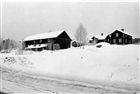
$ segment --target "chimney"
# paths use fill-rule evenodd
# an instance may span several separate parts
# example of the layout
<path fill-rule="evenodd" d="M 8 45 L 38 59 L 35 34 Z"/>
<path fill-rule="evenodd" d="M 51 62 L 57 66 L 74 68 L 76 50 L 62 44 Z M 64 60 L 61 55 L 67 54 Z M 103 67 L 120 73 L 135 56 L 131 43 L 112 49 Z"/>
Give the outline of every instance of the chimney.
<path fill-rule="evenodd" d="M 103 36 L 103 33 L 101 33 L 101 36 Z"/>
<path fill-rule="evenodd" d="M 120 29 L 123 31 L 124 31 L 124 29 Z"/>

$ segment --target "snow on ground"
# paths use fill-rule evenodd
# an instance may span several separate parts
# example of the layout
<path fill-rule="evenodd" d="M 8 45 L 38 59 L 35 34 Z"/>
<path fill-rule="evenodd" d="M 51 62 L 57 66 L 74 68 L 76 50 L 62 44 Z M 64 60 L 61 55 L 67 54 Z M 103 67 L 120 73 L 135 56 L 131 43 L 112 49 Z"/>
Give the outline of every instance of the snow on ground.
<path fill-rule="evenodd" d="M 124 83 L 126 84 L 122 87 L 126 87 L 129 84 L 136 85 L 136 87 L 139 82 L 139 67 L 140 69 L 139 62 L 139 50 L 140 46 L 136 45 L 128 45 L 124 46 L 111 45 L 104 43 L 102 43 L 97 45 L 102 45 L 99 49 L 96 45 L 94 46 L 85 46 L 83 50 L 83 48 L 72 48 L 64 50 L 54 51 L 53 52 L 49 51 L 38 52 L 38 53 L 26 55 L 12 55 L 2 54 L 2 59 L 1 57 L 2 62 L 1 62 L 3 67 L 4 66 L 24 71 L 29 73 L 30 72 L 34 74 L 51 76 L 53 77 L 57 77 L 71 80 L 76 81 L 80 81 L 92 83 L 97 83 L 105 85 L 105 84 L 110 85 L 110 83 L 112 83 L 111 85 L 115 87 L 120 87 L 123 85 L 119 83 Z M 13 61 L 8 61 L 7 57 L 10 57 L 10 60 L 12 59 Z M 15 59 L 11 58 L 14 57 Z"/>

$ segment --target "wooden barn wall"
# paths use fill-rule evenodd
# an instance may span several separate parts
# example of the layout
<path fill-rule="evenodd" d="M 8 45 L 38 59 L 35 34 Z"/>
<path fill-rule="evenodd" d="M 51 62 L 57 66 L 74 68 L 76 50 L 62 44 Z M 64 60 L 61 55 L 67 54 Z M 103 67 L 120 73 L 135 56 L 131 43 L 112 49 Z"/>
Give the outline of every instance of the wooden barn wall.
<path fill-rule="evenodd" d="M 58 38 L 55 39 L 55 43 L 61 44 L 60 45 L 60 49 L 63 49 L 70 48 L 71 41 L 69 40 Z"/>
<path fill-rule="evenodd" d="M 59 44 L 60 45 L 60 49 L 65 49 L 70 48 L 71 44 L 71 40 L 59 38 L 53 38 L 49 39 L 45 39 L 39 40 L 25 41 L 25 47 L 28 47 L 30 45 L 43 44 L 51 43 L 54 44 Z"/>
<path fill-rule="evenodd" d="M 29 45 L 42 44 L 44 44 L 48 42 L 48 39 L 42 39 L 38 40 L 34 40 L 26 41 L 23 43 L 25 43 L 25 47 L 27 47 Z"/>
<path fill-rule="evenodd" d="M 25 47 L 28 47 L 28 45 L 32 45 L 33 43 L 33 41 L 25 41 Z"/>

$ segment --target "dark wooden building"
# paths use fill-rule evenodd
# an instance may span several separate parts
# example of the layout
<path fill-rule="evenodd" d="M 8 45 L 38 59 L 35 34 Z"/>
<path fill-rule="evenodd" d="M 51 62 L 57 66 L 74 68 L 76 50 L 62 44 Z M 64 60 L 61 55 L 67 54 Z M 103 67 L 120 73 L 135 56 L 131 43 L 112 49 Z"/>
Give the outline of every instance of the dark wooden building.
<path fill-rule="evenodd" d="M 65 30 L 61 31 L 51 32 L 40 34 L 39 34 L 31 36 L 28 37 L 23 40 L 24 44 L 24 49 L 27 50 L 39 51 L 44 50 L 50 50 L 65 49 L 70 48 L 71 44 L 71 39 L 68 35 Z"/>
<path fill-rule="evenodd" d="M 105 38 L 105 42 L 107 42 L 111 44 L 118 44 L 122 45 L 125 44 L 123 45 L 128 44 L 132 44 L 132 35 L 125 32 L 124 33 L 124 29 L 120 29 L 122 30 L 116 30 L 110 34 L 106 36 L 108 37 Z"/>

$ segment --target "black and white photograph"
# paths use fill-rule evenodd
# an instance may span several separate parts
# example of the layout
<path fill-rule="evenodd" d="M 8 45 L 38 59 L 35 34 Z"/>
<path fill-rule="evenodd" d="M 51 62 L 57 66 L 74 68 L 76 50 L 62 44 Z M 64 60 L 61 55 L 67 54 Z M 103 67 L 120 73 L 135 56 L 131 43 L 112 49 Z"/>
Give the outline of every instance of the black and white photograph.
<path fill-rule="evenodd" d="M 74 0 L 45 0 L 28 0 L 1 0 L 0 3 L 0 94 L 140 94 L 140 66 L 139 62 L 140 56 L 139 57 L 140 49 L 139 14 L 139 0 Z"/>

